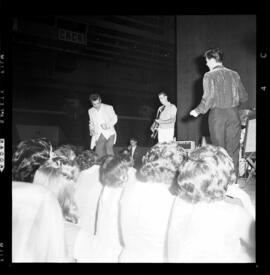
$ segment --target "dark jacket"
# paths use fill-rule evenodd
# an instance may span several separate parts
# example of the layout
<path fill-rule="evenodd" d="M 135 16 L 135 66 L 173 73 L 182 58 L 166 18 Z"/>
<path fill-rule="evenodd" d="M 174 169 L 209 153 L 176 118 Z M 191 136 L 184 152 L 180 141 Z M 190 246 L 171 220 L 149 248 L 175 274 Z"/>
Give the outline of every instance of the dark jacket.
<path fill-rule="evenodd" d="M 133 167 L 136 169 L 140 168 L 142 164 L 142 159 L 143 153 L 140 146 L 136 146 L 133 156 Z M 127 150 L 128 150 L 130 156 L 130 158 L 132 153 L 131 149 L 131 146 L 128 146 Z"/>
<path fill-rule="evenodd" d="M 200 104 L 195 109 L 197 113 L 205 114 L 209 109 L 216 108 L 222 108 L 220 109 L 237 107 L 239 104 L 248 100 L 248 95 L 241 81 L 240 77 L 238 73 L 223 66 L 221 65 L 215 67 L 212 71 L 205 73 L 203 80 L 203 85 L 204 93 Z"/>

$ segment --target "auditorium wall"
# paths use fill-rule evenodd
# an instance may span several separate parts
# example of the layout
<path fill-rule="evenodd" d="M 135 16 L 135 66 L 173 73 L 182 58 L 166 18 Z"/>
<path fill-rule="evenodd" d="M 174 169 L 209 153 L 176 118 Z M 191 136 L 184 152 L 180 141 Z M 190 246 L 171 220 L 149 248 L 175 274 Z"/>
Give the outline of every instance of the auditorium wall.
<path fill-rule="evenodd" d="M 60 126 L 63 138 L 58 143 L 68 142 L 89 147 L 88 109 L 91 105 L 88 99 L 90 92 L 100 92 L 103 97 L 103 102 L 114 106 L 116 112 L 119 116 L 117 127 L 118 136 L 116 144 L 120 146 L 127 145 L 131 136 L 137 136 L 140 144 L 146 146 L 152 143 L 150 136 L 150 127 L 159 103 L 157 92 L 164 88 L 175 102 L 175 82 L 174 63 L 171 69 L 148 69 L 93 60 L 84 56 L 64 54 L 35 47 L 29 48 L 29 46 L 14 45 L 13 50 L 12 82 L 13 96 L 13 137 L 19 137 L 16 133 L 16 125 L 35 125 Z M 14 138 L 14 142 L 18 142 L 18 138 Z"/>
<path fill-rule="evenodd" d="M 177 17 L 176 29 L 177 43 L 176 49 L 177 53 L 177 103 L 178 107 L 177 128 L 177 134 L 178 140 L 195 140 L 197 144 L 200 140 L 201 136 L 209 136 L 207 115 L 201 115 L 196 119 L 189 117 L 189 111 L 199 104 L 203 93 L 202 80 L 204 73 L 208 71 L 208 67 L 206 67 L 204 58 L 202 56 L 205 50 L 212 47 L 221 47 L 224 51 L 224 65 L 239 72 L 243 83 L 249 95 L 249 99 L 247 103 L 243 104 L 240 108 L 252 108 L 256 106 L 256 16 L 252 15 L 186 15 Z"/>

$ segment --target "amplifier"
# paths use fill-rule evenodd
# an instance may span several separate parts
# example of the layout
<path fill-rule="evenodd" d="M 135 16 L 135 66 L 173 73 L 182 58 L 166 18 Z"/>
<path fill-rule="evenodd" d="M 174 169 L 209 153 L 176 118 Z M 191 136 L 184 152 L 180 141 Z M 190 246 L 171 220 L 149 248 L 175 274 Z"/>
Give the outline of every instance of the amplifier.
<path fill-rule="evenodd" d="M 188 151 L 195 149 L 195 141 L 177 141 L 178 144 L 183 148 Z"/>

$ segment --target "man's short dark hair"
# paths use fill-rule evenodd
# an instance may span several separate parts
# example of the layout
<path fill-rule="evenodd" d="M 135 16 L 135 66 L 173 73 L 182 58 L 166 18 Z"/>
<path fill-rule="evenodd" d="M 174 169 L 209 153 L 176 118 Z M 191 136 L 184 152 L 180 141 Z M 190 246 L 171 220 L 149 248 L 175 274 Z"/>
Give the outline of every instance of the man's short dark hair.
<path fill-rule="evenodd" d="M 217 48 L 213 49 L 209 49 L 206 51 L 205 52 L 203 56 L 208 59 L 214 58 L 212 59 L 214 59 L 218 62 L 222 62 L 224 57 L 224 54 L 222 50 L 223 49 Z"/>
<path fill-rule="evenodd" d="M 163 91 L 160 91 L 158 94 L 158 96 L 163 95 L 168 97 L 167 93 Z"/>
<path fill-rule="evenodd" d="M 99 99 L 101 100 L 101 96 L 99 94 L 95 93 L 91 94 L 90 93 L 89 100 L 91 101 L 95 101 Z"/>
<path fill-rule="evenodd" d="M 133 137 L 132 138 L 131 136 L 130 141 L 132 140 L 136 142 L 138 142 L 137 138 Z"/>

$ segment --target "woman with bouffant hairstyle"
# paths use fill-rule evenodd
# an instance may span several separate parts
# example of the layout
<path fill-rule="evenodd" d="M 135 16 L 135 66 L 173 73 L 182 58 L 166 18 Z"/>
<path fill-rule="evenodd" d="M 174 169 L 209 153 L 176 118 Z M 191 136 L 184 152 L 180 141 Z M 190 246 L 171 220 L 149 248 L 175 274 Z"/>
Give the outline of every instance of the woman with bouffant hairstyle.
<path fill-rule="evenodd" d="M 123 185 L 127 180 L 128 176 L 128 168 L 130 164 L 124 157 L 118 156 L 113 156 L 107 155 L 103 160 L 101 164 L 100 171 L 100 179 L 101 183 L 105 186 L 115 187 L 119 187 Z"/>
<path fill-rule="evenodd" d="M 236 177 L 232 160 L 224 148 L 211 145 L 206 145 L 191 152 L 187 161 L 180 164 L 179 169 L 178 183 L 179 189 L 179 196 L 188 200 L 195 201 L 206 201 L 223 200 L 229 184 L 230 185 L 236 183 Z"/>
<path fill-rule="evenodd" d="M 166 255 L 168 262 L 193 262 L 205 263 L 254 262 L 255 242 L 255 221 L 251 214 L 243 207 L 226 200 L 226 193 L 228 186 L 235 183 L 236 179 L 232 158 L 228 154 L 224 148 L 211 145 L 207 145 L 197 149 L 190 153 L 188 159 L 179 166 L 179 177 L 178 175 L 179 194 L 172 209 L 167 238 L 167 250 Z"/>
<path fill-rule="evenodd" d="M 80 171 L 76 184 L 75 195 L 75 200 L 78 207 L 79 220 L 78 223 L 80 226 L 89 232 L 89 234 L 93 234 L 96 209 L 98 200 L 102 187 L 100 180 L 100 175 L 99 171 L 100 167 L 100 159 L 94 151 L 90 150 L 84 150 L 83 152 L 76 156 L 75 161 L 79 167 Z"/>
<path fill-rule="evenodd" d="M 59 157 L 54 157 L 48 161 L 38 169 L 35 175 L 33 183 L 39 185 L 41 185 L 50 190 L 56 197 L 61 207 L 63 216 L 65 220 L 65 230 L 66 238 L 68 249 L 68 253 L 70 261 L 74 261 L 74 245 L 77 234 L 81 228 L 75 225 L 78 221 L 77 206 L 74 197 L 75 188 L 75 184 L 78 174 L 78 168 L 76 165 L 72 166 L 71 163 L 66 160 Z"/>
<path fill-rule="evenodd" d="M 45 138 L 38 138 L 36 139 L 31 139 L 22 141 L 18 144 L 12 159 L 12 180 L 17 181 L 21 181 L 31 183 L 33 182 L 34 175 L 37 169 L 49 159 L 52 155 L 52 146 L 50 141 Z"/>
<path fill-rule="evenodd" d="M 75 166 L 71 166 L 65 162 L 67 161 L 59 157 L 54 157 L 39 168 L 36 173 L 34 179 L 33 183 L 38 184 L 44 186 L 52 191 L 56 196 L 62 208 L 64 218 L 69 221 L 77 223 L 77 216 L 74 211 L 76 209 L 76 205 L 74 200 L 74 196 L 75 184 L 78 172 L 78 168 Z"/>
<path fill-rule="evenodd" d="M 77 163 L 81 171 L 88 169 L 94 165 L 99 163 L 98 159 L 99 159 L 97 154 L 94 151 L 90 150 L 85 150 L 78 155 L 77 155 L 74 161 Z"/>
<path fill-rule="evenodd" d="M 84 249 L 77 250 L 78 254 L 76 256 L 80 262 L 118 262 L 118 257 L 122 248 L 120 241 L 118 216 L 119 214 L 119 201 L 123 188 L 128 184 L 129 176 L 129 167 L 130 163 L 124 158 L 117 156 L 108 155 L 103 157 L 100 169 L 100 180 L 103 187 L 100 192 L 95 215 L 94 231 L 93 234 L 87 234 L 84 239 L 81 238 L 81 242 L 86 245 L 80 247 Z"/>
<path fill-rule="evenodd" d="M 143 181 L 148 181 L 159 182 L 170 185 L 173 184 L 178 172 L 178 167 L 186 157 L 187 155 L 186 151 L 182 148 L 178 142 L 170 142 L 168 143 L 158 143 L 149 149 L 145 155 L 142 160 L 143 164 L 141 168 L 137 174 L 138 178 Z"/>
<path fill-rule="evenodd" d="M 123 248 L 119 258 L 119 262 L 164 262 L 165 238 L 168 226 L 169 218 L 171 209 L 175 196 L 171 193 L 170 189 L 176 179 L 178 171 L 178 167 L 186 156 L 185 150 L 181 148 L 179 143 L 175 142 L 161 143 L 155 145 L 148 151 L 143 159 L 143 163 L 141 168 L 138 173 L 138 179 L 126 185 L 120 201 L 120 220 L 121 236 L 123 243 Z"/>
<path fill-rule="evenodd" d="M 67 144 L 66 145 L 62 145 L 54 150 L 54 153 L 55 155 L 60 157 L 65 158 L 70 161 L 73 161 L 75 159 L 76 155 L 75 151 L 74 150 L 74 146 Z"/>

